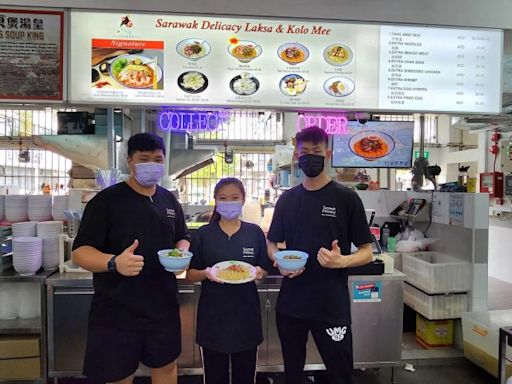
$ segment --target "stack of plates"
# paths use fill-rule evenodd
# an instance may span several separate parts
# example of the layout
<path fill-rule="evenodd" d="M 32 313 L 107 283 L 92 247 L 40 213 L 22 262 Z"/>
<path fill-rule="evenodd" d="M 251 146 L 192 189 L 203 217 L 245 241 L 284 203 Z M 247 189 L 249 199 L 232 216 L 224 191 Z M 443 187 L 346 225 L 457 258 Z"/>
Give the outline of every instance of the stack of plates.
<path fill-rule="evenodd" d="M 0 220 L 4 220 L 5 216 L 5 195 L 0 195 Z"/>
<path fill-rule="evenodd" d="M 48 221 L 44 222 L 37 223 L 37 236 L 43 240 L 43 246 L 42 265 L 45 270 L 54 270 L 58 268 L 59 262 L 59 241 L 58 236 L 63 233 L 63 223 L 60 221 Z"/>
<path fill-rule="evenodd" d="M 13 254 L 13 266 L 16 271 L 22 275 L 33 275 L 42 267 L 42 260 L 43 240 L 36 237 L 20 237 L 12 240 Z"/>
<path fill-rule="evenodd" d="M 18 296 L 19 300 L 18 309 L 18 316 L 21 318 L 35 318 L 40 317 L 41 310 L 40 312 L 41 305 L 40 300 L 40 296 L 38 283 L 19 283 L 17 284 L 19 291 Z"/>
<path fill-rule="evenodd" d="M 56 196 L 54 197 L 53 206 L 53 219 L 56 220 L 65 221 L 68 219 L 67 218 L 64 212 L 69 209 L 68 208 L 68 196 Z"/>
<path fill-rule="evenodd" d="M 48 195 L 34 195 L 28 197 L 28 216 L 31 221 L 43 221 L 52 219 L 52 196 Z"/>
<path fill-rule="evenodd" d="M 23 195 L 6 195 L 5 200 L 5 216 L 6 220 L 12 223 L 17 222 L 28 221 L 28 203 L 27 196 Z"/>
<path fill-rule="evenodd" d="M 18 296 L 17 283 L 0 283 L 0 320 L 10 320 L 18 318 Z"/>
<path fill-rule="evenodd" d="M 29 221 L 30 222 L 23 222 L 13 223 L 12 226 L 12 236 L 13 238 L 24 237 L 36 237 L 37 235 L 37 222 L 33 222 Z"/>

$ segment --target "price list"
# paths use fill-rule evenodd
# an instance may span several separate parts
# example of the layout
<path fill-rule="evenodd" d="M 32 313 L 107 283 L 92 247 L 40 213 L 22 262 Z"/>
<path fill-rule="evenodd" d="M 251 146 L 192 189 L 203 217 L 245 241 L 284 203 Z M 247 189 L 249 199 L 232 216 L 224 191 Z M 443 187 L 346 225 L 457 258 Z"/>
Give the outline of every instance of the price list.
<path fill-rule="evenodd" d="M 380 74 L 379 109 L 406 110 L 457 111 L 472 113 L 498 113 L 501 109 L 501 68 L 502 32 L 490 30 L 475 30 L 382 26 L 380 38 Z"/>

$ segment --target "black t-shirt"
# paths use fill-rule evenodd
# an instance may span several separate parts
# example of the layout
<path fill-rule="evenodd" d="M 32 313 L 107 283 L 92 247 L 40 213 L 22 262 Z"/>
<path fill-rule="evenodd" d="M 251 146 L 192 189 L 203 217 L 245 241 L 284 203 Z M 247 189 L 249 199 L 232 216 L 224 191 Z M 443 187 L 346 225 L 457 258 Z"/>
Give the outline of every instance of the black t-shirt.
<path fill-rule="evenodd" d="M 201 293 L 198 305 L 196 342 L 203 347 L 224 353 L 236 353 L 254 348 L 263 341 L 259 296 L 255 282 L 236 285 L 215 283 L 205 280 L 202 284 Z M 214 222 L 208 225 L 201 227 L 193 238 L 191 249 L 194 255 L 191 261 L 190 268 L 201 270 L 214 265 L 219 262 L 230 260 L 243 261 L 266 270 L 269 265 L 264 234 L 260 228 L 253 224 L 242 222 L 241 227 L 231 238 L 220 228 L 219 222 Z"/>
<path fill-rule="evenodd" d="M 128 184 L 122 182 L 102 191 L 87 204 L 73 247 L 74 250 L 82 246 L 91 246 L 104 253 L 119 255 L 138 238 L 139 245 L 134 253 L 144 257 L 144 266 L 140 274 L 134 277 L 125 277 L 117 273 L 94 273 L 94 283 L 95 293 L 90 314 L 90 325 L 103 328 L 139 329 L 176 319 L 178 313 L 177 284 L 175 275 L 164 270 L 158 259 L 157 250 L 174 248 L 177 241 L 189 238 L 181 206 L 173 195 L 165 189 L 158 187 L 154 196 L 148 197 L 135 192 Z"/>
<path fill-rule="evenodd" d="M 273 219 L 267 238 L 273 242 L 286 242 L 287 249 L 305 251 L 309 256 L 304 274 L 292 279 L 284 278 L 277 304 L 277 311 L 286 315 L 299 318 L 346 324 L 350 323 L 350 302 L 346 269 L 328 269 L 321 266 L 316 257 L 321 246 L 332 250 L 332 242 L 337 239 L 343 255 L 349 255 L 351 242 L 358 246 L 372 242 L 362 202 L 356 193 L 336 182 L 331 182 L 319 190 L 309 191 L 300 185 L 284 193 L 279 199 L 274 212 Z"/>

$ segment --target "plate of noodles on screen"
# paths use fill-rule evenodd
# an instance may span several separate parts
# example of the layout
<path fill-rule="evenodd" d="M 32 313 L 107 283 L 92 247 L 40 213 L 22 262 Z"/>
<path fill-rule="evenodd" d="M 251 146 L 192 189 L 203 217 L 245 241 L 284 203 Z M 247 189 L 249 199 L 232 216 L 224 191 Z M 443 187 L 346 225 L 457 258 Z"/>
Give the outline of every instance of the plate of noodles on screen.
<path fill-rule="evenodd" d="M 250 264 L 245 262 L 235 261 L 226 261 L 215 264 L 212 268 L 212 272 L 216 278 L 220 281 L 224 283 L 231 284 L 243 284 L 255 280 L 256 274 L 256 268 Z"/>

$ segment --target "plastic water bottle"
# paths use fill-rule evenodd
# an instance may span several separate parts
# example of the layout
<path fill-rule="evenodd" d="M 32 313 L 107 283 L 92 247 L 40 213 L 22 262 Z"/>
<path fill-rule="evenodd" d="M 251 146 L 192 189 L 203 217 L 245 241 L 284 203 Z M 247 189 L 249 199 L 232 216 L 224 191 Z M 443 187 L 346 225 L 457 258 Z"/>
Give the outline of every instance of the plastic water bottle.
<path fill-rule="evenodd" d="M 382 233 L 382 244 L 384 248 L 387 248 L 388 240 L 388 239 L 390 235 L 390 229 L 387 223 L 383 226 Z"/>

